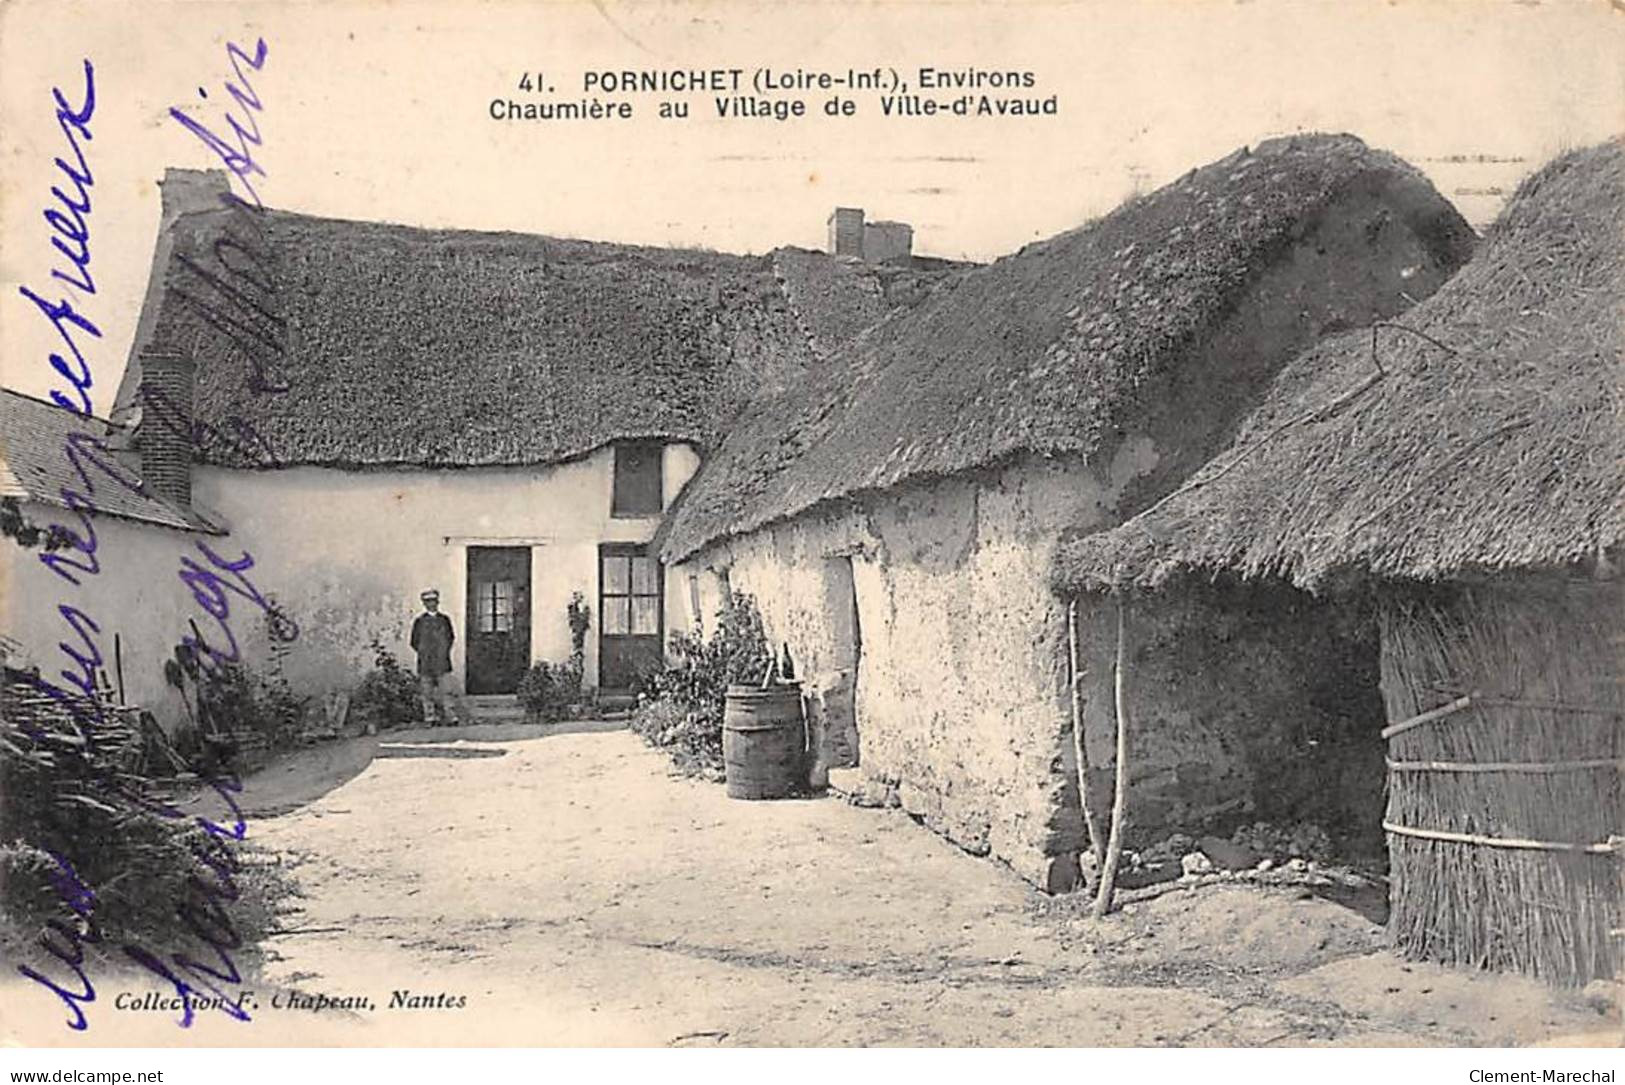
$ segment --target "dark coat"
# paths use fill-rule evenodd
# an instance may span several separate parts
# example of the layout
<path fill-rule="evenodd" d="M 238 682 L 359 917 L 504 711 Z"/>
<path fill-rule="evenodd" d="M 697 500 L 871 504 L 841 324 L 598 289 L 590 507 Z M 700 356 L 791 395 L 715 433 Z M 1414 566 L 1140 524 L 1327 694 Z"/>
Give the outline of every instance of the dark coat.
<path fill-rule="evenodd" d="M 438 677 L 451 671 L 450 653 L 455 637 L 451 620 L 443 613 L 430 614 L 426 613 L 417 617 L 412 627 L 410 643 L 417 656 L 417 668 L 420 675 Z"/>

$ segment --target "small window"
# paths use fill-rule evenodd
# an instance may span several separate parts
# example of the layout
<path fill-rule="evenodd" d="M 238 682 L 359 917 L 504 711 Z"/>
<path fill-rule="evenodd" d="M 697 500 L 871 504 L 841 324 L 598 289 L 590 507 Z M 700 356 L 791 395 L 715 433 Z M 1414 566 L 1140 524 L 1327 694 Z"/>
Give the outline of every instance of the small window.
<path fill-rule="evenodd" d="M 655 442 L 626 442 L 614 445 L 614 465 L 612 511 L 613 517 L 639 517 L 658 516 L 663 510 L 662 444 Z"/>
<path fill-rule="evenodd" d="M 602 633 L 611 636 L 661 636 L 661 579 L 657 560 L 649 555 L 606 547 L 601 556 L 602 566 L 601 593 Z"/>
<path fill-rule="evenodd" d="M 693 625 L 697 632 L 703 632 L 704 625 L 702 612 L 701 591 L 698 574 L 689 574 L 688 579 L 688 586 L 690 613 Z"/>
<path fill-rule="evenodd" d="M 477 602 L 476 618 L 478 631 L 482 633 L 503 633 L 513 631 L 513 581 L 504 581 L 476 582 L 474 591 Z"/>

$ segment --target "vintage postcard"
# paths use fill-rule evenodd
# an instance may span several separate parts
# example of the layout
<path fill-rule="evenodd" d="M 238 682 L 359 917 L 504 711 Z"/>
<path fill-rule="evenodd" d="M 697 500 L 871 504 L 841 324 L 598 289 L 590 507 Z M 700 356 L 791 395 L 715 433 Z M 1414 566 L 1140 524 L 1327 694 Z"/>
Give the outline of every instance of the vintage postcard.
<path fill-rule="evenodd" d="M 12 1047 L 1582 1047 L 1620 1043 L 1625 861 L 1625 414 L 1625 7 L 1600 0 L 1133 2 L 9 2 L 0 7 L 0 1043 Z M 1613 1081 L 1610 1063 L 1568 1052 L 1564 1080 Z"/>

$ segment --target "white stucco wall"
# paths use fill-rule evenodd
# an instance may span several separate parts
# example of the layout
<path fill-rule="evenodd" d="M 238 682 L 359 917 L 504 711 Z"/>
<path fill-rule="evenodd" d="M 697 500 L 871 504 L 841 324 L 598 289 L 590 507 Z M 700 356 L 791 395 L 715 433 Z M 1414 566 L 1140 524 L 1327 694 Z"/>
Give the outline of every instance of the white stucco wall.
<path fill-rule="evenodd" d="M 287 667 L 303 692 L 347 688 L 372 662 L 369 642 L 376 636 L 408 667 L 414 662 L 407 639 L 423 588 L 436 587 L 458 634 L 452 663 L 459 688 L 465 677 L 466 554 L 469 546 L 525 546 L 531 549 L 531 658 L 561 662 L 570 654 L 570 638 L 565 608 L 572 592 L 580 591 L 594 608 L 594 624 L 587 637 L 586 684 L 597 685 L 597 546 L 604 542 L 647 542 L 658 528 L 659 518 L 612 518 L 613 451 L 606 447 L 580 460 L 548 467 L 349 471 L 309 466 L 257 472 L 201 467 L 193 478 L 195 505 L 232 526 L 234 542 L 253 553 L 262 571 L 261 584 L 300 625 L 301 633 Z M 662 461 L 667 506 L 699 466 L 696 452 L 685 444 L 668 444 Z M 680 583 L 667 581 L 667 611 L 680 604 Z"/>
<path fill-rule="evenodd" d="M 80 669 L 58 646 L 64 643 L 90 660 L 100 653 L 100 665 L 117 691 L 116 639 L 122 667 L 125 702 L 151 710 L 169 728 L 185 714 L 181 700 L 165 681 L 162 665 L 189 630 L 188 618 L 198 620 L 207 640 L 211 623 L 179 576 L 184 556 L 203 560 L 194 543 L 201 538 L 225 559 L 238 558 L 232 539 L 210 537 L 102 515 L 94 518 L 96 575 L 75 571 L 79 584 L 70 583 L 40 560 L 45 551 L 38 547 L 25 550 L 9 539 L 0 539 L 0 630 L 20 647 L 7 663 L 22 668 L 38 666 L 44 679 L 71 692 L 75 689 L 62 677 L 63 668 Z M 78 517 L 64 510 L 27 501 L 20 506 L 27 521 L 42 528 L 56 523 L 82 532 Z M 59 610 L 63 607 L 78 608 L 85 631 L 95 637 L 92 649 Z M 90 560 L 72 550 L 58 550 L 57 556 L 90 565 Z"/>
<path fill-rule="evenodd" d="M 952 479 L 905 489 L 835 513 L 808 516 L 712 547 L 676 570 L 673 575 L 726 566 L 732 587 L 755 597 L 771 639 L 788 643 L 817 715 L 819 690 L 838 687 L 848 662 L 830 585 L 831 557 L 850 557 L 861 644 L 855 695 L 858 767 L 877 788 L 894 792 L 905 809 L 970 851 L 995 855 L 1037 885 L 1060 889 L 1076 876 L 1077 814 L 1061 795 L 1072 783 L 1069 756 L 1065 608 L 1048 587 L 1050 560 L 1061 531 L 1102 516 L 1125 484 L 1156 462 L 1147 442 L 1130 439 L 1104 474 L 1064 461 L 1022 461 L 988 481 Z"/>

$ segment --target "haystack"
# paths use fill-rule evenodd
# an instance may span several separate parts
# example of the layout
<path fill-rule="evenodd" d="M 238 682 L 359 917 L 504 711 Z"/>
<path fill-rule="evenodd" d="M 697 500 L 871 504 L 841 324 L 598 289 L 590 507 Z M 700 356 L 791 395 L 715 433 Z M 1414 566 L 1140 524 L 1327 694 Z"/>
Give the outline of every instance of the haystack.
<path fill-rule="evenodd" d="M 1389 766 L 1388 832 L 1392 875 L 1392 932 L 1397 945 L 1413 957 L 1522 971 L 1565 984 L 1616 975 L 1620 959 L 1624 749 L 1621 634 L 1625 603 L 1617 570 L 1625 537 L 1625 324 L 1625 146 L 1612 143 L 1566 154 L 1526 181 L 1469 266 L 1398 323 L 1329 340 L 1288 366 L 1230 448 L 1173 494 L 1116 530 L 1072 539 L 1057 558 L 1055 581 L 1062 594 L 1172 590 L 1193 578 L 1278 579 L 1330 596 L 1374 585 L 1379 601 Z"/>

